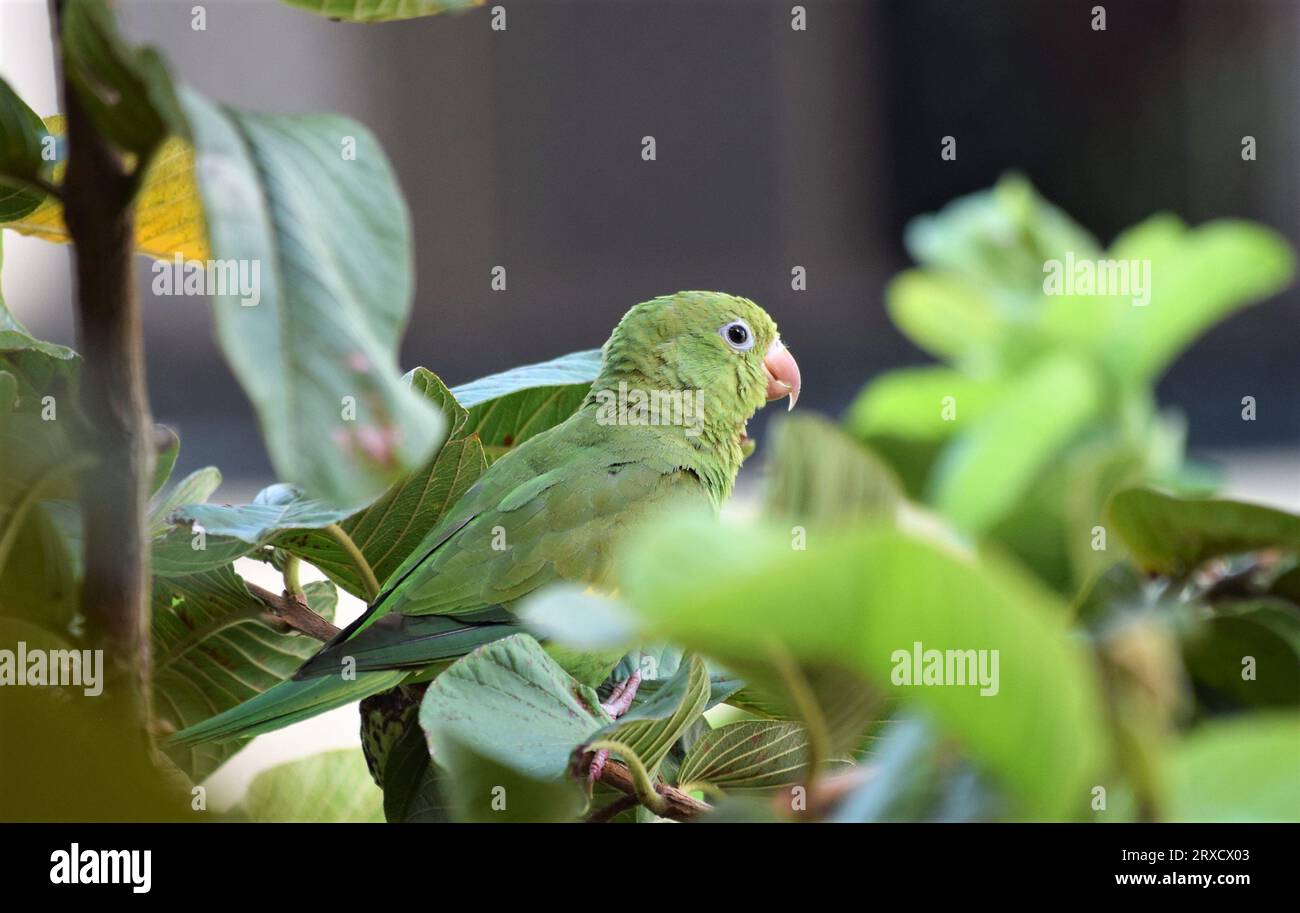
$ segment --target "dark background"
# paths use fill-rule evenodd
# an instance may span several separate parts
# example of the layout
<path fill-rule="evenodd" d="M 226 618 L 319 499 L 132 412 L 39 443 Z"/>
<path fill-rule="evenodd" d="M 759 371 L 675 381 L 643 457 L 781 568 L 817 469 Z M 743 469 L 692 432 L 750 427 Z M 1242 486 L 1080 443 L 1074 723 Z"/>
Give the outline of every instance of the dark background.
<path fill-rule="evenodd" d="M 1224 215 L 1259 220 L 1294 240 L 1300 233 L 1300 4 L 1291 0 L 1130 0 L 1106 3 L 1107 31 L 1091 29 L 1093 0 L 952 0 L 807 3 L 807 32 L 790 30 L 790 4 L 754 0 L 507 2 L 508 30 L 493 33 L 488 10 L 375 26 L 337 24 L 272 2 L 209 1 L 207 32 L 190 30 L 190 3 L 123 2 L 122 25 L 131 38 L 160 45 L 181 77 L 222 102 L 279 112 L 340 111 L 369 125 L 391 157 L 413 215 L 418 287 L 401 365 L 426 365 L 452 383 L 599 344 L 629 305 L 686 287 L 716 289 L 751 296 L 771 312 L 803 368 L 806 405 L 837 414 L 867 379 L 890 366 L 926 359 L 888 323 L 882 287 L 908 261 L 900 239 L 906 220 L 989 184 L 1013 167 L 1104 240 L 1156 210 L 1171 209 L 1193 224 Z M 1235 317 L 1200 341 L 1161 384 L 1160 399 L 1189 413 L 1193 445 L 1216 448 L 1292 445 L 1300 438 L 1299 298 L 1294 291 Z M 180 428 L 185 468 L 217 462 L 230 478 L 270 478 L 251 410 L 216 351 L 206 311 L 189 298 L 147 301 L 150 384 L 155 416 Z M 1240 422 L 1240 399 L 1250 393 L 1261 400 L 1260 422 Z M 796 263 L 808 269 L 808 291 L 792 292 L 789 272 Z M 507 267 L 509 291 L 490 290 L 490 269 Z M 958 160 L 940 160 L 940 139 L 957 137 Z M 658 161 L 641 161 L 643 135 L 657 138 Z M 1258 161 L 1241 161 L 1241 139 L 1256 137 Z"/>

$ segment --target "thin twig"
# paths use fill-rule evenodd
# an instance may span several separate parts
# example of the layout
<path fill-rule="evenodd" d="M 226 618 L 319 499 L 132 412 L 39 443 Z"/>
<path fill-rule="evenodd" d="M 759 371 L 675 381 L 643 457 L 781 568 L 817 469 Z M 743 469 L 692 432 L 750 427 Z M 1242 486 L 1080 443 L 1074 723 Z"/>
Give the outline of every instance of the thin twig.
<path fill-rule="evenodd" d="M 298 600 L 286 596 L 278 595 L 255 584 L 244 581 L 250 593 L 267 605 L 274 617 L 291 628 L 323 642 L 329 641 L 339 633 L 340 629 Z"/>

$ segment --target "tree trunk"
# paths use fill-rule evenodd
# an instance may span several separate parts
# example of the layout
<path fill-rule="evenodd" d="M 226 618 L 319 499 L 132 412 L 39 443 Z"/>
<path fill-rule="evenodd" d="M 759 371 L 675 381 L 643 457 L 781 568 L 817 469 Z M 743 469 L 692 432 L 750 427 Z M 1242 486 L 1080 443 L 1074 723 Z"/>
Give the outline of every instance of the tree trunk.
<path fill-rule="evenodd" d="M 78 335 L 85 366 L 80 383 L 81 406 L 89 426 L 89 440 L 83 442 L 98 462 L 82 476 L 84 580 L 81 604 L 95 646 L 104 649 L 105 696 L 144 731 L 150 718 L 150 635 L 149 558 L 145 507 L 152 470 L 152 426 L 147 399 L 140 305 L 132 282 L 133 220 L 130 208 L 132 186 L 119 154 L 100 137 L 65 74 L 63 87 L 69 154 L 64 190 L 65 219 L 75 246 Z"/>

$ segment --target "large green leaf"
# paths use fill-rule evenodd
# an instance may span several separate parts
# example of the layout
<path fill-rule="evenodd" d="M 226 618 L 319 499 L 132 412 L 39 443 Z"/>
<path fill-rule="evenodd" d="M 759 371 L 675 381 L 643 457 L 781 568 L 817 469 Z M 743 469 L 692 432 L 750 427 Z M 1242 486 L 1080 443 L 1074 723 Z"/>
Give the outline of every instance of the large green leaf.
<path fill-rule="evenodd" d="M 382 794 L 371 781 L 360 753 L 351 749 L 338 749 L 278 765 L 260 773 L 251 783 L 243 799 L 234 811 L 237 818 L 258 822 L 370 823 L 383 821 Z"/>
<path fill-rule="evenodd" d="M 805 782 L 809 757 L 806 731 L 803 726 L 793 722 L 764 720 L 733 723 L 708 731 L 688 752 L 678 771 L 678 785 L 705 784 L 727 791 L 766 789 Z"/>
<path fill-rule="evenodd" d="M 339 524 L 361 550 L 380 583 L 388 579 L 487 467 L 483 447 L 475 433 L 464 430 L 469 416 L 434 373 L 419 367 L 407 375 L 412 388 L 442 412 L 450 430 L 446 441 L 426 464 L 398 482 L 367 508 L 346 518 Z M 364 598 L 364 584 L 354 564 L 335 539 L 312 530 L 300 530 L 277 536 L 275 544 L 311 562 L 348 591 Z"/>
<path fill-rule="evenodd" d="M 1009 511 L 1039 473 L 1062 447 L 1078 434 L 1099 408 L 1101 395 L 1097 379 L 1086 363 L 1063 354 L 1047 356 L 1017 377 L 980 418 L 944 452 L 932 482 L 930 501 L 960 528 L 974 532 L 985 530 Z"/>
<path fill-rule="evenodd" d="M 1213 221 L 1189 231 L 1174 220 L 1163 220 L 1157 230 L 1134 235 L 1135 240 L 1123 245 L 1122 256 L 1141 261 L 1150 260 L 1150 302 L 1146 306 L 1125 308 L 1106 340 L 1106 359 L 1121 375 L 1140 383 L 1152 383 L 1184 349 L 1200 335 L 1235 310 L 1275 294 L 1290 283 L 1294 274 L 1294 254 L 1289 244 L 1277 233 L 1256 224 L 1232 220 Z"/>
<path fill-rule="evenodd" d="M 867 385 L 850 406 L 845 421 L 851 432 L 864 439 L 885 435 L 911 440 L 943 440 L 966 429 L 998 401 L 1002 389 L 997 382 L 973 378 L 958 371 L 937 366 L 898 369 L 880 376 Z"/>
<path fill-rule="evenodd" d="M 1267 714 L 1240 717 L 1233 720 L 1208 724 L 1193 732 L 1172 757 L 1167 772 L 1167 793 L 1165 817 L 1176 822 L 1300 822 L 1300 720 L 1296 716 Z"/>
<path fill-rule="evenodd" d="M 456 387 L 451 390 L 459 404 L 470 411 L 463 432 L 477 434 L 483 445 L 490 463 L 527 439 L 565 420 L 579 407 L 599 372 L 601 361 L 601 350 L 586 350 L 565 355 L 547 362 L 519 367 Z"/>
<path fill-rule="evenodd" d="M 984 292 L 951 276 L 929 271 L 909 270 L 892 280 L 886 292 L 886 305 L 891 319 L 913 342 L 937 357 L 967 363 L 973 368 L 992 360 L 992 352 L 1001 341 L 1005 325 L 996 310 L 996 305 Z"/>
<path fill-rule="evenodd" d="M 874 454 L 834 424 L 820 416 L 810 415 L 782 417 L 773 430 L 770 454 L 768 458 L 764 515 L 787 520 L 797 524 L 830 525 L 868 520 L 891 521 L 902 500 L 901 485 L 893 471 Z"/>
<path fill-rule="evenodd" d="M 483 5 L 486 0 L 283 0 L 286 4 L 340 21 L 370 23 L 414 18 L 432 15 L 448 11 L 459 11 Z"/>
<path fill-rule="evenodd" d="M 502 823 L 564 822 L 576 819 L 587 807 L 587 800 L 576 780 L 531 776 L 520 771 L 518 767 L 478 750 L 445 733 L 440 742 L 438 765 L 450 773 L 450 782 L 445 790 L 455 819 L 463 822 Z"/>
<path fill-rule="evenodd" d="M 918 262 L 940 270 L 993 293 L 1009 317 L 1023 320 L 1026 309 L 1038 304 L 1042 296 L 1044 262 L 1073 253 L 1076 258 L 1093 258 L 1100 253 L 1095 239 L 1065 213 L 1042 198 L 1024 177 L 1013 173 L 1002 176 L 994 187 L 950 202 L 939 213 L 918 217 L 907 225 L 904 238 L 909 251 Z"/>
<path fill-rule="evenodd" d="M 434 759 L 439 760 L 452 742 L 509 766 L 531 779 L 559 779 L 566 776 L 574 750 L 589 740 L 593 733 L 612 722 L 600 706 L 595 692 L 575 681 L 552 659 L 534 638 L 520 633 L 479 648 L 456 662 L 432 682 L 423 699 L 418 720 L 428 737 Z"/>
<path fill-rule="evenodd" d="M 1148 571 L 1172 575 L 1186 574 L 1210 558 L 1269 548 L 1277 548 L 1300 554 L 1300 516 L 1258 505 L 1229 500 L 1177 498 L 1148 488 L 1132 488 L 1119 492 L 1112 498 L 1107 511 L 1110 524 L 1129 548 L 1135 561 Z"/>
<path fill-rule="evenodd" d="M 258 265 L 261 283 L 251 307 L 237 290 L 213 297 L 219 343 L 255 407 L 277 476 L 332 504 L 355 511 L 428 459 L 443 438 L 446 426 L 435 409 L 402 382 L 396 366 L 399 337 L 409 313 L 413 285 L 409 217 L 386 158 L 369 132 L 355 122 L 336 116 L 270 116 L 223 109 L 188 90 L 181 98 L 194 136 L 196 167 L 212 258 Z"/>
<path fill-rule="evenodd" d="M 1064 622 L 1064 608 L 997 563 L 973 564 L 933 545 L 885 529 L 846 533 L 807 551 L 792 550 L 785 532 L 721 526 L 704 518 L 682 517 L 657 525 L 634 541 L 623 554 L 622 594 L 646 622 L 648 633 L 707 652 L 733 668 L 765 662 L 779 649 L 810 665 L 828 665 L 855 673 L 886 692 L 924 705 L 976 762 L 1009 786 L 1024 817 L 1056 819 L 1086 806 L 1086 787 L 1098 773 L 1104 741 L 1100 704 L 1093 671 L 1081 645 L 1071 639 Z M 997 694 L 982 695 L 978 686 L 933 687 L 893 685 L 899 651 L 908 654 L 918 642 L 927 650 L 997 650 L 999 668 Z"/>
<path fill-rule="evenodd" d="M 290 677 L 320 646 L 319 642 L 300 634 L 279 634 L 262 620 L 268 609 L 252 595 L 231 566 L 183 577 L 154 578 L 152 629 L 156 718 L 174 732 L 238 705 Z M 200 781 L 241 748 L 247 740 L 167 748 L 169 757 L 193 779 Z M 327 618 L 332 618 L 336 595 L 331 584 L 316 581 L 304 587 L 310 607 Z"/>

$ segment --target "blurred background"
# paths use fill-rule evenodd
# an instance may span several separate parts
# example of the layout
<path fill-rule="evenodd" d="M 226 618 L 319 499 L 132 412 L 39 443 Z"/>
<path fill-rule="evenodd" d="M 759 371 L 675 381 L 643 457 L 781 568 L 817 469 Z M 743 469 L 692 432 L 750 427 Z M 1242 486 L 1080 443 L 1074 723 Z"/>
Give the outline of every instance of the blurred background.
<path fill-rule="evenodd" d="M 806 405 L 837 414 L 867 379 L 887 367 L 926 359 L 888 321 L 881 302 L 885 282 L 909 262 L 900 240 L 905 222 L 1016 169 L 1104 241 L 1154 211 L 1169 209 L 1193 224 L 1224 215 L 1261 221 L 1293 239 L 1300 236 L 1300 4 L 1290 0 L 1151 0 L 1106 3 L 1107 30 L 1092 30 L 1092 0 L 807 2 L 807 31 L 789 29 L 791 3 L 730 0 L 631 2 L 545 0 L 508 6 L 507 31 L 491 32 L 488 10 L 367 27 L 336 23 L 266 0 L 211 0 L 204 32 L 191 29 L 192 2 L 120 0 L 120 22 L 129 39 L 160 45 L 181 78 L 232 105 L 276 112 L 337 111 L 372 128 L 393 162 L 413 217 L 418 289 L 401 365 L 426 365 L 452 383 L 601 343 L 627 307 L 655 295 L 694 287 L 752 296 L 773 314 L 804 369 Z M 1204 337 L 1161 383 L 1161 400 L 1188 413 L 1193 454 L 1252 451 L 1228 471 L 1237 482 L 1290 486 L 1281 496 L 1300 499 L 1300 463 L 1288 455 L 1300 440 L 1300 360 L 1295 357 L 1300 294 L 1295 291 L 1238 315 Z M 158 420 L 177 426 L 183 440 L 179 473 L 216 461 L 236 493 L 253 492 L 271 477 L 252 411 L 215 348 L 208 310 L 193 298 L 152 298 L 141 257 L 152 406 Z M 67 250 L 7 233 L 4 282 L 8 303 L 38 336 L 73 344 Z M 0 0 L 0 67 L 41 114 L 57 111 L 44 1 Z M 1241 396 L 1262 398 L 1259 421 L 1240 422 Z M 807 269 L 807 292 L 791 290 L 791 268 Z M 957 139 L 956 161 L 939 158 L 944 135 Z M 507 291 L 489 288 L 496 264 L 507 269 Z M 1241 160 L 1241 141 L 1255 136 L 1258 160 Z M 641 138 L 657 141 L 657 161 L 641 160 Z"/>
<path fill-rule="evenodd" d="M 883 287 L 909 260 L 901 242 L 905 223 L 1016 168 L 1103 241 L 1153 212 L 1169 209 L 1193 224 L 1217 217 L 1247 217 L 1296 240 L 1300 233 L 1300 4 L 1292 0 L 1152 0 L 1105 3 L 1106 31 L 1092 29 L 1094 0 L 899 0 L 806 2 L 807 30 L 790 30 L 791 3 L 760 0 L 532 0 L 507 6 L 508 29 L 494 33 L 487 10 L 377 26 L 342 25 L 268 0 L 209 0 L 204 32 L 192 29 L 194 1 L 119 0 L 120 27 L 131 41 L 158 44 L 179 77 L 220 102 L 279 113 L 335 111 L 365 122 L 388 152 L 411 210 L 416 254 L 416 295 L 401 367 L 428 366 L 450 384 L 601 343 L 628 306 L 656 295 L 689 288 L 719 289 L 754 298 L 774 316 L 804 370 L 803 405 L 838 415 L 867 380 L 887 368 L 930 360 L 894 329 L 883 308 Z M 1295 290 L 1238 314 L 1202 338 L 1160 383 L 1159 400 L 1187 413 L 1191 454 L 1223 465 L 1231 495 L 1300 506 L 1300 292 Z M 153 298 L 148 261 L 139 259 L 154 417 L 177 428 L 183 441 L 177 474 L 217 463 L 228 481 L 216 500 L 243 500 L 272 479 L 253 412 L 216 349 L 207 308 L 193 298 Z M 4 293 L 9 306 L 36 336 L 73 345 L 68 249 L 5 232 Z M 0 0 L 0 71 L 42 116 L 58 110 L 44 0 Z M 308 741 L 355 745 L 356 711 L 347 708 L 265 738 L 281 748 L 246 753 L 218 776 L 240 779 L 270 750 L 304 751 Z M 1244 395 L 1258 397 L 1259 421 L 1240 421 Z M 506 267 L 508 290 L 492 291 L 491 270 Z M 795 265 L 807 269 L 807 291 L 790 288 Z M 1244 136 L 1256 138 L 1257 160 L 1241 160 Z M 642 161 L 644 136 L 656 138 L 657 160 Z M 956 138 L 956 160 L 940 159 L 945 136 Z M 257 582 L 266 567 L 243 562 Z M 762 441 L 762 412 L 750 431 Z"/>

